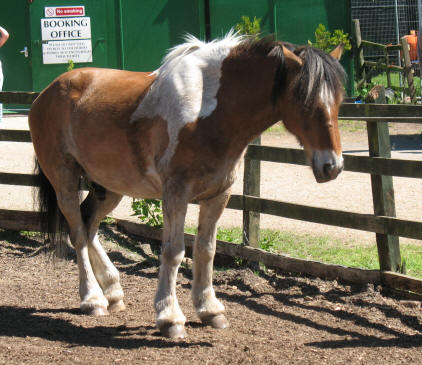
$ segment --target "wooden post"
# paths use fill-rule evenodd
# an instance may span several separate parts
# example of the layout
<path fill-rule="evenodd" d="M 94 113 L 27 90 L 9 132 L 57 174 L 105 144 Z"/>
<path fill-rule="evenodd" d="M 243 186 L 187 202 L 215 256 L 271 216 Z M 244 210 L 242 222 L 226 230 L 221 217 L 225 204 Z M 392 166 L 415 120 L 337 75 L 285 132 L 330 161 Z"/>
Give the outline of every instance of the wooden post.
<path fill-rule="evenodd" d="M 411 67 L 411 61 L 409 51 L 409 46 L 406 38 L 402 37 L 401 39 L 403 59 L 404 59 L 404 77 L 406 78 L 408 85 L 409 90 L 409 94 L 412 103 L 416 103 L 416 92 L 414 84 L 413 73 L 413 71 Z"/>
<path fill-rule="evenodd" d="M 388 88 L 391 88 L 391 77 L 390 72 L 391 70 L 389 66 L 390 66 L 389 58 L 388 49 L 386 46 L 384 49 L 384 54 L 386 67 L 387 85 Z"/>
<path fill-rule="evenodd" d="M 245 157 L 244 164 L 244 176 L 243 195 L 249 195 L 259 197 L 260 195 L 260 160 L 252 160 Z M 243 245 L 245 245 L 259 248 L 260 226 L 260 214 L 255 212 L 243 210 Z M 261 137 L 257 137 L 251 144 L 261 145 Z"/>
<path fill-rule="evenodd" d="M 395 207 L 393 181 L 392 177 L 388 176 L 371 174 L 371 181 L 374 211 L 374 214 L 378 216 L 389 216 L 396 217 Z M 402 272 L 400 250 L 398 237 L 384 234 L 376 234 L 378 253 L 380 266 L 380 270 Z M 369 153 L 370 157 L 391 157 L 390 143 L 388 123 L 384 122 L 367 122 L 367 126 Z M 374 102 L 379 103 L 385 103 L 386 101 L 384 88 L 382 88 Z"/>
<path fill-rule="evenodd" d="M 358 81 L 357 86 L 358 89 L 366 85 L 364 62 L 365 64 L 364 58 L 362 42 L 359 19 L 354 19 L 353 22 L 353 26 L 354 36 L 356 47 L 357 56 L 356 63 L 357 77 Z"/>

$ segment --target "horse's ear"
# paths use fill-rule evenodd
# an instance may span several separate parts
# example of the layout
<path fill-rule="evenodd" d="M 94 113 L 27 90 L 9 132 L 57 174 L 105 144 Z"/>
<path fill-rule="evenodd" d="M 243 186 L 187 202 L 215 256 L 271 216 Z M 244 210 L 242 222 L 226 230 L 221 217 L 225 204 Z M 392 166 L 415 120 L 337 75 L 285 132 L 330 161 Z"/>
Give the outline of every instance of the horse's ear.
<path fill-rule="evenodd" d="M 340 60 L 341 57 L 344 49 L 345 45 L 344 43 L 340 43 L 336 48 L 329 53 L 334 59 L 339 60 Z"/>
<path fill-rule="evenodd" d="M 286 61 L 288 62 L 292 60 L 301 66 L 303 65 L 303 59 L 299 57 L 298 56 L 283 45 L 282 44 L 282 48 Z"/>

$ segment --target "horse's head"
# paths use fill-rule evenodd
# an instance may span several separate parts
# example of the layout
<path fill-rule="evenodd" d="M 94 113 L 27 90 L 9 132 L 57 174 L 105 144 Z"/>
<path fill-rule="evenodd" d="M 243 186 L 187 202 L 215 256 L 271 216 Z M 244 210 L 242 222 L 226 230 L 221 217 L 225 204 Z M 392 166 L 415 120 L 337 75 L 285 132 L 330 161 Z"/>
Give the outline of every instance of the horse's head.
<path fill-rule="evenodd" d="M 287 129 L 295 135 L 303 146 L 317 182 L 325 182 L 336 178 L 343 169 L 343 161 L 340 137 L 338 127 L 338 111 L 343 98 L 343 87 L 344 71 L 338 61 L 344 46 L 339 46 L 329 54 L 311 47 L 300 47 L 293 52 L 283 47 L 285 70 L 285 88 L 282 93 L 282 100 L 278 101 L 277 88 L 273 92 L 275 101 L 280 107 L 283 121 Z"/>

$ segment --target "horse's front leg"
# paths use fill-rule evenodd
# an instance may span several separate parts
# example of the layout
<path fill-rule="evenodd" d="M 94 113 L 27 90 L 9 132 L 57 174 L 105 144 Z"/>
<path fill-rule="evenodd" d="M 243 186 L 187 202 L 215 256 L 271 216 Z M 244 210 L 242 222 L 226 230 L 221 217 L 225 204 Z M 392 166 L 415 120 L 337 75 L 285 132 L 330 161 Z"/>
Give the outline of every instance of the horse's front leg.
<path fill-rule="evenodd" d="M 229 324 L 224 314 L 224 306 L 216 297 L 212 284 L 213 268 L 213 263 L 216 247 L 216 224 L 224 209 L 231 193 L 227 191 L 212 199 L 200 202 L 200 208 L 198 229 L 198 233 L 195 240 L 193 255 L 193 274 L 192 297 L 194 306 L 199 317 L 203 323 L 219 329 L 226 328 Z"/>
<path fill-rule="evenodd" d="M 186 335 L 184 324 L 186 319 L 180 308 L 176 295 L 176 282 L 178 269 L 184 257 L 185 252 L 184 237 L 184 225 L 187 207 L 187 202 L 182 202 L 173 195 L 169 197 L 163 194 L 164 233 L 163 237 L 158 289 L 155 298 L 155 307 L 157 314 L 156 324 L 163 336 L 174 338 L 182 338 Z"/>

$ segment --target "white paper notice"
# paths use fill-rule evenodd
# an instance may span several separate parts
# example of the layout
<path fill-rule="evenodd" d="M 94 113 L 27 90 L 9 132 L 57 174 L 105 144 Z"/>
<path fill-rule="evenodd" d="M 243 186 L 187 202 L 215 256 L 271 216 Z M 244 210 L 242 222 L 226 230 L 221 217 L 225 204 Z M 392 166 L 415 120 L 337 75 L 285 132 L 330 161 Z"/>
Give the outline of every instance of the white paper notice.
<path fill-rule="evenodd" d="M 71 60 L 75 63 L 92 62 L 92 50 L 91 39 L 87 40 L 80 40 L 58 41 L 50 41 L 42 45 L 43 61 L 44 64 L 51 64 L 68 63 L 69 60 Z"/>
<path fill-rule="evenodd" d="M 92 50 L 90 17 L 75 17 L 71 18 L 47 18 L 41 19 L 42 51 L 44 64 L 52 64 L 67 63 L 71 60 L 75 63 L 92 62 Z"/>

